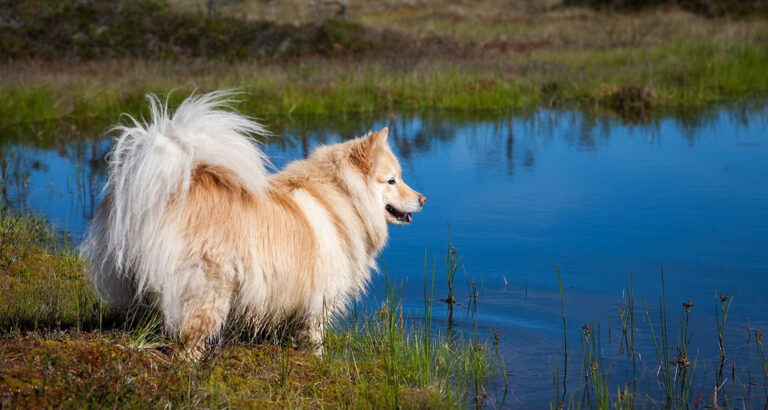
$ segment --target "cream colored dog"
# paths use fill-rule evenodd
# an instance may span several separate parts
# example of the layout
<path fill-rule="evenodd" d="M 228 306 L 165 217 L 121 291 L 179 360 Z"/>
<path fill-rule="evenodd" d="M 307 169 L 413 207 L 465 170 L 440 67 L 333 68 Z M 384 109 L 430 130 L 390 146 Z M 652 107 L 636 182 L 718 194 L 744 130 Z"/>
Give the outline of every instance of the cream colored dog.
<path fill-rule="evenodd" d="M 301 339 L 320 352 L 324 317 L 338 315 L 366 289 L 376 257 L 388 239 L 388 224 L 407 225 L 424 204 L 426 199 L 403 182 L 399 165 L 387 142 L 388 128 L 349 141 L 317 148 L 308 159 L 291 162 L 280 173 L 268 174 L 266 157 L 247 136 L 268 134 L 261 125 L 225 109 L 228 102 L 224 93 L 213 93 L 184 100 L 173 115 L 155 97 L 151 97 L 152 123 L 116 127 L 120 133 L 109 159 L 110 168 L 104 199 L 95 216 L 81 251 L 91 260 L 90 279 L 101 296 L 116 309 L 126 309 L 137 299 L 149 297 L 157 302 L 163 313 L 167 331 L 180 335 L 192 357 L 199 357 L 208 339 L 218 334 L 226 321 L 239 316 L 258 330 L 296 319 Z"/>

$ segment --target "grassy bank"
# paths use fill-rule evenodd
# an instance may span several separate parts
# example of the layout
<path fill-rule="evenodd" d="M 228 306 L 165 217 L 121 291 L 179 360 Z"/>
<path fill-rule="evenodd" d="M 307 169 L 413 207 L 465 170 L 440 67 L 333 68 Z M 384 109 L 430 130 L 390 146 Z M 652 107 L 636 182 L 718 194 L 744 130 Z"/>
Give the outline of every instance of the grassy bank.
<path fill-rule="evenodd" d="M 176 88 L 175 98 L 181 98 L 193 90 L 205 91 L 222 88 L 238 88 L 244 92 L 240 109 L 251 115 L 264 116 L 434 108 L 454 110 L 530 110 L 540 107 L 575 107 L 614 112 L 630 118 L 686 106 L 699 105 L 734 98 L 764 97 L 768 88 L 768 43 L 736 43 L 720 44 L 701 42 L 602 50 L 536 50 L 525 54 L 509 53 L 490 59 L 456 60 L 370 61 L 314 59 L 281 64 L 227 63 L 197 61 L 179 62 L 154 62 L 138 60 L 118 60 L 66 65 L 54 70 L 32 63 L 16 63 L 0 67 L 0 126 L 55 119 L 116 118 L 121 112 L 138 113 L 146 91 L 165 95 Z"/>
<path fill-rule="evenodd" d="M 32 216 L 19 216 L 3 209 L 0 214 L 0 355 L 0 401 L 13 406 L 30 407 L 70 406 L 123 407 L 249 407 L 254 406 L 303 407 L 385 407 L 452 408 L 474 400 L 487 376 L 499 369 L 489 356 L 487 346 L 470 336 L 467 340 L 426 332 L 404 321 L 398 287 L 391 287 L 386 305 L 374 314 L 357 313 L 331 327 L 325 339 L 325 355 L 321 358 L 292 349 L 287 335 L 272 335 L 268 340 L 258 339 L 233 326 L 198 365 L 178 358 L 179 344 L 163 335 L 160 318 L 151 312 L 140 315 L 116 315 L 100 303 L 83 279 L 83 262 L 68 243 L 59 241 L 47 226 Z"/>

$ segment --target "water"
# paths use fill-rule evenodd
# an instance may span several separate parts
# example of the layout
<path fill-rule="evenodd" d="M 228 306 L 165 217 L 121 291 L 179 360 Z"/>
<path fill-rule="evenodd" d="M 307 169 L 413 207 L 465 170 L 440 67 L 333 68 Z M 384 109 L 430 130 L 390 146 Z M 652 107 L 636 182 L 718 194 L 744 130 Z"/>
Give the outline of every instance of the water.
<path fill-rule="evenodd" d="M 529 115 L 425 113 L 418 115 L 330 118 L 306 118 L 269 124 L 284 138 L 275 138 L 263 147 L 278 167 L 311 151 L 317 144 L 335 142 L 387 124 L 391 129 L 391 142 L 401 160 L 405 181 L 428 197 L 427 205 L 409 227 L 391 227 L 391 238 L 382 258 L 391 277 L 405 285 L 405 314 L 417 321 L 423 314 L 424 251 L 439 260 L 434 294 L 439 298 L 448 296 L 444 270 L 449 220 L 454 245 L 463 257 L 457 278 L 456 330 L 461 334 L 477 333 L 487 339 L 497 330 L 511 385 L 503 405 L 540 408 L 551 400 L 555 361 L 562 373 L 563 351 L 561 307 L 556 268 L 562 268 L 570 360 L 568 379 L 569 392 L 577 392 L 583 324 L 593 323 L 593 332 L 600 328 L 603 355 L 611 366 L 612 394 L 622 385 L 630 362 L 619 351 L 620 330 L 618 309 L 631 274 L 638 302 L 636 320 L 643 378 L 638 391 L 653 398 L 661 397 L 654 381 L 657 363 L 640 296 L 648 302 L 650 319 L 657 324 L 661 291 L 660 271 L 663 265 L 673 347 L 684 300 L 692 300 L 692 349 L 698 368 L 694 391 L 711 397 L 719 355 L 715 313 L 719 292 L 734 297 L 726 328 L 727 367 L 739 368 L 730 397 L 745 398 L 749 370 L 754 380 L 762 380 L 752 338 L 748 340 L 750 329 L 768 329 L 768 184 L 768 108 L 747 109 L 712 108 L 705 114 L 678 119 L 666 118 L 639 125 L 629 125 L 608 117 L 596 117 L 570 111 L 543 111 Z M 105 178 L 103 157 L 110 147 L 110 140 L 71 138 L 82 131 L 57 132 L 70 137 L 25 144 L 9 142 L 23 140 L 27 131 L 10 131 L 0 148 L 7 171 L 6 196 L 13 206 L 39 212 L 78 242 L 95 207 Z M 500 376 L 489 383 L 489 405 L 500 406 L 503 392 Z M 369 306 L 384 298 L 384 277 L 377 276 L 367 299 Z M 447 305 L 436 301 L 435 321 L 447 327 Z M 469 301 L 468 282 L 475 280 L 480 294 L 475 312 Z"/>

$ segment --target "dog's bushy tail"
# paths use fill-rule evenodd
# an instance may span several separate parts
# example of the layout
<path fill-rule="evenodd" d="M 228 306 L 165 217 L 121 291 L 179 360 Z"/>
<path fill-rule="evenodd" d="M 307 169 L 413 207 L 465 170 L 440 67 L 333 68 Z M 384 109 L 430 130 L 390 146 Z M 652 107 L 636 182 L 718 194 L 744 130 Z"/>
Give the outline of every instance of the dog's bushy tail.
<path fill-rule="evenodd" d="M 174 226 L 161 219 L 170 201 L 180 201 L 188 192 L 193 171 L 199 166 L 214 166 L 229 170 L 244 190 L 258 196 L 267 186 L 269 160 L 249 137 L 253 135 L 269 135 L 262 125 L 229 109 L 229 93 L 220 91 L 188 98 L 171 114 L 166 103 L 162 103 L 155 95 L 148 95 L 151 111 L 150 122 L 141 122 L 129 116 L 131 124 L 118 126 L 113 129 L 118 133 L 113 150 L 108 158 L 109 174 L 105 189 L 104 202 L 95 215 L 81 249 L 83 255 L 90 260 L 90 278 L 100 296 L 114 307 L 125 308 L 133 298 L 138 297 L 148 289 L 155 291 L 162 289 L 164 275 L 172 275 L 176 270 L 172 264 L 179 259 L 176 254 L 180 249 Z"/>

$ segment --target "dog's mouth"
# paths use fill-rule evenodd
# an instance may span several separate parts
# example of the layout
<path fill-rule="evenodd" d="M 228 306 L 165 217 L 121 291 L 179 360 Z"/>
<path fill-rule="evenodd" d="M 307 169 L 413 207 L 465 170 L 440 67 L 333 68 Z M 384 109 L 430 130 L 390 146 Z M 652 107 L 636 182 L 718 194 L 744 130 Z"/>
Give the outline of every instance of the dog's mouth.
<path fill-rule="evenodd" d="M 412 217 L 411 213 L 407 212 L 402 212 L 398 210 L 392 206 L 388 204 L 387 204 L 385 208 L 393 217 L 399 221 L 406 223 L 410 223 L 412 221 Z"/>

